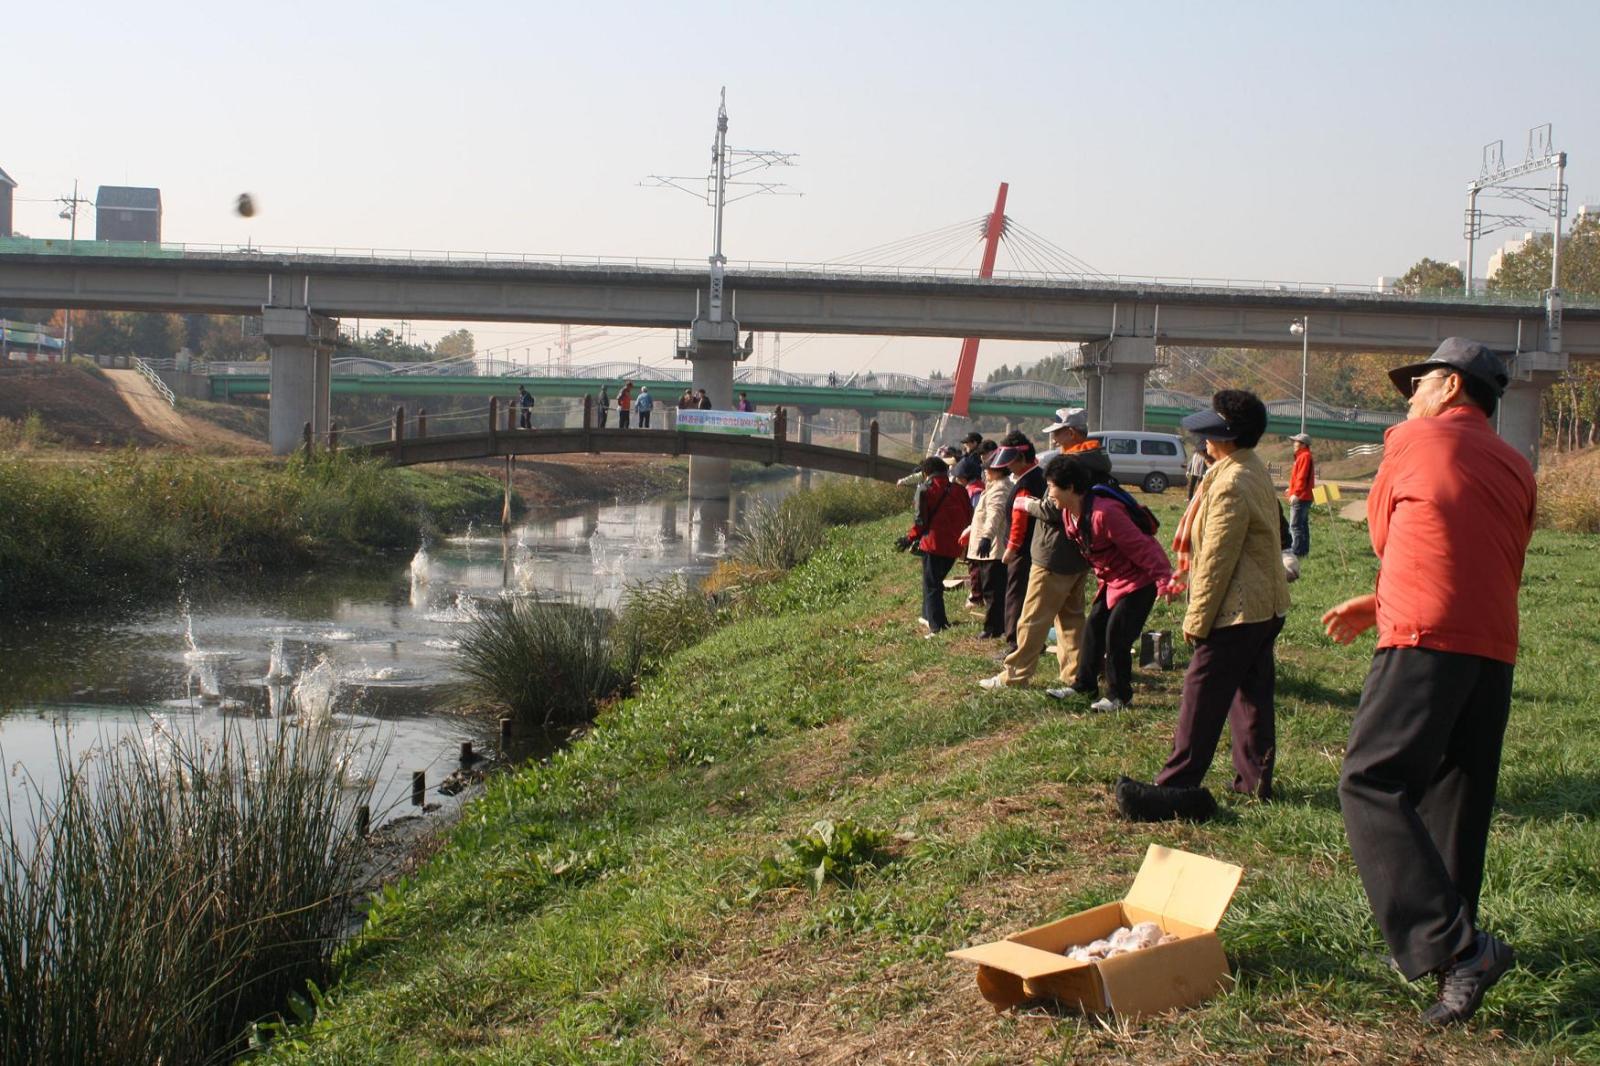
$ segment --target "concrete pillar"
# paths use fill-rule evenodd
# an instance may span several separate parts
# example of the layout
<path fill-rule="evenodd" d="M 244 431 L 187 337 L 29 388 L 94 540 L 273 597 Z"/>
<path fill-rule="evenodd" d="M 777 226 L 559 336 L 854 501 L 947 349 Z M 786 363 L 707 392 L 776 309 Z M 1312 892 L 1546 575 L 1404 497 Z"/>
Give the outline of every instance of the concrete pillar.
<path fill-rule="evenodd" d="M 1511 381 L 1498 407 L 1496 423 L 1501 436 L 1519 450 L 1537 471 L 1539 464 L 1539 450 L 1542 431 L 1542 402 L 1546 392 L 1568 369 L 1568 357 L 1565 353 L 1535 352 L 1522 352 L 1512 360 L 1509 368 Z"/>
<path fill-rule="evenodd" d="M 1085 411 L 1090 430 L 1142 430 L 1144 426 L 1144 394 L 1147 374 L 1156 366 L 1156 347 L 1153 337 L 1117 337 L 1112 339 L 1087 343 L 1082 346 L 1082 368 L 1086 391 Z"/>
<path fill-rule="evenodd" d="M 870 423 L 876 416 L 876 412 L 866 409 L 858 409 L 857 413 L 859 418 L 858 443 L 857 450 L 863 453 L 870 451 Z"/>
<path fill-rule="evenodd" d="M 926 435 L 929 423 L 929 415 L 922 412 L 914 412 L 910 414 L 911 442 L 914 453 L 920 455 L 925 453 L 927 444 Z"/>
<path fill-rule="evenodd" d="M 712 322 L 698 318 L 691 326 L 691 345 L 680 354 L 692 360 L 692 387 L 705 390 L 716 410 L 733 409 L 733 386 L 734 364 L 746 356 L 739 344 L 737 323 L 732 321 Z M 730 496 L 730 460 L 691 455 L 689 494 L 691 501 L 722 501 L 725 521 L 726 503 Z M 706 517 L 706 511 L 701 509 L 702 520 Z"/>
<path fill-rule="evenodd" d="M 269 440 L 274 454 L 287 454 L 301 445 L 304 424 L 311 423 L 315 440 L 324 442 L 330 427 L 331 354 L 337 325 L 332 320 L 301 308 L 265 307 L 263 311 L 263 336 L 270 348 L 269 389 Z"/>

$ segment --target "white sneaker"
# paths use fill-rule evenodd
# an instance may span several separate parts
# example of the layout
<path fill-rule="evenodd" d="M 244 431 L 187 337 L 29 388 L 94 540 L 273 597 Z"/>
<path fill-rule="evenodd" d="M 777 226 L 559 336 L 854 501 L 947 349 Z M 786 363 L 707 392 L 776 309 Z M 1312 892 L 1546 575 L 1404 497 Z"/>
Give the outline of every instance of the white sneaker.
<path fill-rule="evenodd" d="M 990 677 L 984 678 L 978 682 L 981 688 L 992 690 L 1005 687 L 1006 681 L 1006 673 L 1001 673 Z"/>
<path fill-rule="evenodd" d="M 929 628 L 930 625 L 927 619 L 922 617 L 918 617 L 917 621 L 919 625 L 925 628 Z"/>
<path fill-rule="evenodd" d="M 1124 709 L 1129 705 L 1113 697 L 1104 697 L 1090 704 L 1089 710 L 1096 712 L 1106 712 L 1119 711 Z"/>

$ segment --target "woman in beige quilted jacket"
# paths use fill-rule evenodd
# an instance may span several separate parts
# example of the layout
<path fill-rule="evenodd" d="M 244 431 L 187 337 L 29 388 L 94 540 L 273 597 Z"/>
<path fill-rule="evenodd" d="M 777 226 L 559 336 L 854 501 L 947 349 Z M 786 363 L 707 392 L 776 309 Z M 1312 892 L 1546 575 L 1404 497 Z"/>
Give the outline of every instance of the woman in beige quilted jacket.
<path fill-rule="evenodd" d="M 979 636 L 984 639 L 998 638 L 1004 635 L 1004 620 L 1006 568 L 1000 561 L 1004 546 L 1001 540 L 1005 504 L 1010 485 L 1005 468 L 986 468 L 983 475 L 986 479 L 983 490 L 976 502 L 966 544 L 967 556 L 971 565 L 981 571 L 980 583 L 984 604 L 984 624 Z"/>
<path fill-rule="evenodd" d="M 1125 816 L 1139 820 L 1171 818 L 1189 811 L 1215 809 L 1208 795 L 1196 797 L 1214 755 L 1225 722 L 1231 727 L 1234 792 L 1270 799 L 1275 758 L 1275 643 L 1290 604 L 1280 545 L 1280 509 L 1272 480 L 1254 448 L 1266 429 L 1267 411 L 1258 397 L 1245 390 L 1224 390 L 1214 395 L 1211 409 L 1183 419 L 1183 429 L 1202 439 L 1213 461 L 1179 527 L 1174 546 L 1189 571 L 1189 601 L 1183 624 L 1185 640 L 1194 647 L 1184 684 L 1172 751 L 1154 786 L 1126 779 L 1119 783 L 1116 796 Z"/>

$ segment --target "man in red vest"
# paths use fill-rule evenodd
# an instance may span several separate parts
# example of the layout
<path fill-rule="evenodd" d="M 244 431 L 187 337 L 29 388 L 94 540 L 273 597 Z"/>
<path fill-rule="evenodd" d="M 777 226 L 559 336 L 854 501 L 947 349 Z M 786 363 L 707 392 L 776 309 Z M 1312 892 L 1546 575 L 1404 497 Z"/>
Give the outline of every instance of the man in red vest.
<path fill-rule="evenodd" d="M 1309 554 L 1309 516 L 1313 498 L 1313 489 L 1315 484 L 1314 463 L 1310 447 L 1311 439 L 1306 433 L 1297 433 L 1289 439 L 1294 442 L 1294 457 L 1287 495 L 1290 505 L 1291 552 L 1298 558 L 1303 558 Z"/>

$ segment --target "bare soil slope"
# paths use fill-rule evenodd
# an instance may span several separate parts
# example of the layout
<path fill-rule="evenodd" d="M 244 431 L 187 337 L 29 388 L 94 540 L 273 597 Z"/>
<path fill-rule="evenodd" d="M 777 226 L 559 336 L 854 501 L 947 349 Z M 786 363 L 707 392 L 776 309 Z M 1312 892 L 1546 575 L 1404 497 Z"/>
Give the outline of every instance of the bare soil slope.
<path fill-rule="evenodd" d="M 197 448 L 207 447 L 248 451 L 262 451 L 260 442 L 197 417 L 190 417 L 175 409 L 147 378 L 137 370 L 106 370 L 106 375 L 127 407 L 148 431 L 171 443 Z"/>
<path fill-rule="evenodd" d="M 148 445 L 160 443 L 165 439 L 147 428 L 129 408 L 110 381 L 75 367 L 64 368 L 16 369 L 0 370 L 0 417 L 20 421 L 36 413 L 51 433 L 72 445 Z"/>

